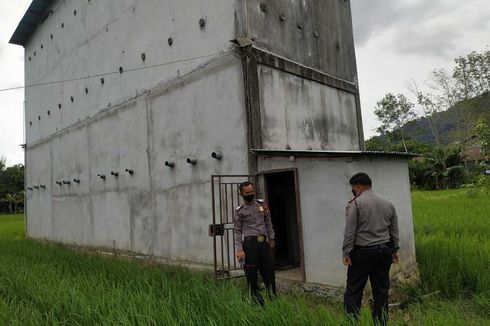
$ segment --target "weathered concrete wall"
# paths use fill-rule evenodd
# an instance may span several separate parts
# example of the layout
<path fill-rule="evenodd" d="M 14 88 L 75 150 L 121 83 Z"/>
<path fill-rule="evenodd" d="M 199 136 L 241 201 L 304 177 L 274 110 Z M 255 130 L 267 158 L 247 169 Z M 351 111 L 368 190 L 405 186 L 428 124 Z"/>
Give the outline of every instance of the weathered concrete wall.
<path fill-rule="evenodd" d="M 243 76 L 241 62 L 234 58 L 227 62 L 198 75 L 193 82 L 186 80 L 168 90 L 151 94 L 148 100 L 150 111 L 150 154 L 151 188 L 155 194 L 155 205 L 156 223 L 154 232 L 155 242 L 154 253 L 160 256 L 176 259 L 185 259 L 197 262 L 212 260 L 212 249 L 211 240 L 208 236 L 208 226 L 211 222 L 211 190 L 210 179 L 212 174 L 244 174 L 248 172 Z M 212 151 L 222 151 L 223 159 L 218 161 L 211 158 Z M 176 165 L 172 170 L 164 166 L 164 161 L 174 161 Z M 188 157 L 197 159 L 197 164 L 193 166 L 186 163 Z"/>
<path fill-rule="evenodd" d="M 281 0 L 247 0 L 247 19 L 250 37 L 254 38 L 258 46 L 296 62 L 322 71 L 342 79 L 353 82 L 357 82 L 357 75 L 351 18 L 350 1 L 342 0 L 313 0 L 303 1 Z"/>
<path fill-rule="evenodd" d="M 28 235 L 34 237 L 42 239 L 49 239 L 52 233 L 52 200 L 51 183 L 52 179 L 51 158 L 51 148 L 50 144 L 43 144 L 31 150 L 26 150 L 26 178 L 25 183 L 30 186 L 37 185 L 40 187 L 42 184 L 46 189 L 41 188 L 26 192 L 26 208 L 28 216 L 26 223 L 26 228 Z M 33 212 L 33 215 L 29 215 L 29 212 Z"/>
<path fill-rule="evenodd" d="M 211 220 L 210 175 L 215 174 L 246 174 L 248 170 L 242 65 L 240 60 L 229 55 L 217 62 L 170 83 L 155 88 L 150 92 L 119 107 L 115 107 L 34 146 L 27 149 L 27 185 L 47 184 L 45 190 L 38 189 L 28 192 L 28 236 L 72 244 L 98 246 L 132 251 L 171 259 L 210 263 L 213 252 L 207 230 Z M 223 152 L 223 159 L 219 161 L 210 157 L 213 151 Z M 197 158 L 195 166 L 185 163 L 188 157 Z M 174 169 L 165 166 L 164 161 L 175 161 Z M 134 170 L 131 176 L 125 169 Z M 57 182 L 70 181 L 58 186 Z M 111 172 L 120 173 L 117 178 Z M 101 179 L 98 175 L 105 175 L 106 179 Z"/>
<path fill-rule="evenodd" d="M 280 157 L 276 158 L 260 158 L 259 167 L 261 171 L 294 167 L 298 168 L 299 191 L 301 195 L 301 213 L 305 263 L 306 281 L 340 286 L 346 283 L 346 269 L 341 262 L 341 251 L 345 221 L 345 207 L 347 202 L 352 196 L 348 182 L 349 178 L 354 174 L 361 171 L 368 173 L 373 180 L 373 190 L 379 193 L 393 203 L 398 213 L 401 245 L 400 254 L 400 264 L 392 266 L 392 274 L 415 266 L 415 250 L 407 162 L 398 160 L 334 158 L 308 158 L 298 157 L 295 162 L 291 162 L 289 158 Z"/>
<path fill-rule="evenodd" d="M 57 81 L 67 82 L 26 88 L 26 137 L 29 144 L 76 123 L 104 109 L 141 93 L 159 83 L 171 80 L 194 69 L 215 55 L 231 46 L 230 40 L 238 33 L 244 33 L 244 2 L 237 0 L 195 0 L 181 1 L 125 0 L 77 1 L 57 0 L 52 6 L 52 12 L 42 24 L 38 26 L 25 47 L 25 83 L 29 85 Z M 212 56 L 181 62 L 177 61 L 208 55 Z M 103 85 L 98 74 L 111 73 L 105 76 Z M 199 19 L 204 19 L 206 26 L 199 26 Z M 118 73 L 119 67 L 123 68 L 123 74 Z M 97 76 L 92 78 L 82 78 L 88 76 Z M 145 61 L 141 56 L 144 52 Z M 128 69 L 142 69 L 133 71 Z"/>
<path fill-rule="evenodd" d="M 359 139 L 357 123 L 355 95 L 266 66 L 259 65 L 259 77 L 260 99 L 262 120 L 263 146 L 267 149 L 285 149 L 302 150 L 306 149 L 325 150 L 359 150 Z"/>
<path fill-rule="evenodd" d="M 242 63 L 230 53 L 232 39 L 238 34 L 245 35 L 245 5 L 243 1 L 216 0 L 168 1 L 162 3 L 149 0 L 65 1 L 55 1 L 47 18 L 36 30 L 26 45 L 26 84 L 38 84 L 56 81 L 64 82 L 26 88 L 27 186 L 45 184 L 46 188 L 29 191 L 27 199 L 28 236 L 73 244 L 109 247 L 176 259 L 210 262 L 212 255 L 207 227 L 211 221 L 210 174 L 246 174 L 248 170 Z M 210 157 L 212 151 L 221 151 L 225 157 L 220 162 Z M 188 157 L 198 158 L 198 164 L 194 167 L 185 162 Z M 176 161 L 174 170 L 164 166 L 165 160 Z M 125 169 L 134 170 L 132 176 Z M 117 178 L 111 172 L 120 173 Z"/>

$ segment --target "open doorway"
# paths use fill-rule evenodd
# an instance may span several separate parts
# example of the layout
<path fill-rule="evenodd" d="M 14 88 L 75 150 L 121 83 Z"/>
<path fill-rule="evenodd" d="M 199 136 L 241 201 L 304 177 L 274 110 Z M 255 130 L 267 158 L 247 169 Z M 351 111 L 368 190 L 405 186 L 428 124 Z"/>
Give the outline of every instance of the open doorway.
<path fill-rule="evenodd" d="M 265 187 L 268 201 L 271 213 L 271 217 L 275 233 L 276 242 L 275 259 L 275 267 L 277 276 L 291 279 L 302 280 L 301 263 L 300 228 L 298 214 L 297 193 L 295 175 L 295 171 L 283 171 L 264 174 Z"/>

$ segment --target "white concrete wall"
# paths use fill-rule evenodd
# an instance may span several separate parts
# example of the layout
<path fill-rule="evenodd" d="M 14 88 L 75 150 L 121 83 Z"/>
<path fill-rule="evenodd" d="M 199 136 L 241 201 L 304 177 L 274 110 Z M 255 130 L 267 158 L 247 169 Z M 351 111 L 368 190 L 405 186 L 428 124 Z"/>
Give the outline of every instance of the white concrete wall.
<path fill-rule="evenodd" d="M 47 189 L 35 189 L 26 191 L 26 199 L 27 223 L 26 228 L 29 236 L 35 237 L 41 239 L 49 239 L 52 234 L 52 190 L 51 182 L 52 178 L 51 161 L 51 148 L 50 144 L 44 144 L 26 152 L 26 178 L 25 182 L 27 186 L 32 188 L 35 185 L 45 185 Z"/>
<path fill-rule="evenodd" d="M 26 88 L 26 137 L 29 144 L 76 123 L 108 107 L 149 89 L 156 84 L 173 79 L 194 69 L 212 57 L 204 58 L 118 74 L 118 69 L 138 69 L 175 61 L 219 53 L 231 47 L 230 40 L 243 29 L 243 0 L 173 0 L 169 1 L 139 0 L 107 0 L 77 1 L 59 0 L 54 2 L 51 8 L 53 12 L 34 32 L 25 47 L 25 84 L 30 85 L 63 80 L 73 80 L 68 82 Z M 105 76 L 103 86 L 99 77 L 78 79 L 110 72 L 116 73 Z M 201 28 L 198 23 L 201 18 L 206 20 L 205 28 Z M 169 47 L 168 40 L 173 37 L 173 44 Z M 142 52 L 147 56 L 144 62 L 141 58 Z"/>
<path fill-rule="evenodd" d="M 345 284 L 346 276 L 346 270 L 341 261 L 341 252 L 345 222 L 345 207 L 347 202 L 352 196 L 348 181 L 353 174 L 363 171 L 369 174 L 373 181 L 373 189 L 393 203 L 399 216 L 400 239 L 400 264 L 392 266 L 392 274 L 411 266 L 415 263 L 415 251 L 410 194 L 410 187 L 408 179 L 408 167 L 406 161 L 382 159 L 376 159 L 316 158 L 298 158 L 294 162 L 290 162 L 289 158 L 261 158 L 259 166 L 260 171 L 265 172 L 269 170 L 296 167 L 298 172 L 302 225 L 302 231 L 304 242 L 304 249 L 306 281 L 311 282 L 340 286 Z"/>
<path fill-rule="evenodd" d="M 263 145 L 265 149 L 284 149 L 303 150 L 307 149 L 324 150 L 359 150 L 359 138 L 357 124 L 355 95 L 275 69 L 260 64 L 259 69 L 259 81 L 262 125 Z"/>
<path fill-rule="evenodd" d="M 52 12 L 33 34 L 25 47 L 26 67 L 25 83 L 29 85 L 60 81 L 64 82 L 26 88 L 27 186 L 46 184 L 46 190 L 37 189 L 29 192 L 27 200 L 28 236 L 74 244 L 109 247 L 169 258 L 208 262 L 212 259 L 211 241 L 206 232 L 211 220 L 210 174 L 244 174 L 248 171 L 244 90 L 241 60 L 233 56 L 230 40 L 245 32 L 245 3 L 240 0 L 190 0 L 182 1 L 124 0 L 74 1 L 60 0 L 53 3 Z M 209 155 L 216 150 L 223 152 L 223 161 L 217 161 Z M 192 167 L 185 162 L 187 157 L 196 157 L 199 163 Z M 163 165 L 166 160 L 175 161 L 176 166 L 173 170 Z M 205 19 L 205 27 L 199 27 L 199 19 Z M 55 181 L 71 181 L 60 187 Z M 125 169 L 134 169 L 134 175 L 126 174 Z M 120 173 L 118 178 L 111 175 L 111 170 Z M 99 178 L 98 173 L 107 176 L 105 181 Z M 85 78 L 111 72 L 115 72 L 108 75 Z M 118 71 L 120 66 L 125 70 L 121 75 Z M 80 179 L 80 184 L 74 183 L 73 179 Z M 206 57 L 185 61 L 200 56 Z"/>
<path fill-rule="evenodd" d="M 28 236 L 36 238 L 43 238 L 72 244 L 96 246 L 126 250 L 173 259 L 208 263 L 212 262 L 212 244 L 207 232 L 212 219 L 210 178 L 212 174 L 246 174 L 248 170 L 244 90 L 241 60 L 230 55 L 217 63 L 204 67 L 200 70 L 184 76 L 168 85 L 163 85 L 121 107 L 115 107 L 27 149 L 27 186 L 46 184 L 46 190 L 33 190 L 28 193 Z M 210 157 L 213 151 L 223 152 L 223 159 L 218 161 Z M 185 163 L 188 157 L 196 158 L 199 162 L 194 166 Z M 175 168 L 171 169 L 163 165 L 166 160 L 175 162 Z M 57 185 L 56 181 L 70 181 L 70 185 Z M 119 177 L 112 176 L 110 171 L 119 172 Z M 124 169 L 135 170 L 131 176 Z M 72 179 L 80 179 L 80 184 L 75 183 Z M 99 174 L 107 176 L 104 181 Z"/>

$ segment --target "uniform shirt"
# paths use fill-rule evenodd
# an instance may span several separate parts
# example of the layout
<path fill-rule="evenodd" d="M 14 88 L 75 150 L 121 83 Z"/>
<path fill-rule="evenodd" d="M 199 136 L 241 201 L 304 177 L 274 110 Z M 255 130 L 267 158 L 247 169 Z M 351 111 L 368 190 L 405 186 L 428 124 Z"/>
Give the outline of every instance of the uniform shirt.
<path fill-rule="evenodd" d="M 351 251 L 355 245 L 362 246 L 368 246 L 375 245 L 391 241 L 394 248 L 399 248 L 399 237 L 398 218 L 394 206 L 387 200 L 370 190 L 366 190 L 357 197 L 350 201 L 346 210 L 346 225 L 344 233 L 343 252 L 343 257 L 349 257 Z"/>
<path fill-rule="evenodd" d="M 234 219 L 235 247 L 237 251 L 242 251 L 242 237 L 262 235 L 267 235 L 269 240 L 273 240 L 275 236 L 271 220 L 270 211 L 264 206 L 264 201 L 260 199 L 256 199 L 251 203 L 240 206 L 235 210 Z"/>

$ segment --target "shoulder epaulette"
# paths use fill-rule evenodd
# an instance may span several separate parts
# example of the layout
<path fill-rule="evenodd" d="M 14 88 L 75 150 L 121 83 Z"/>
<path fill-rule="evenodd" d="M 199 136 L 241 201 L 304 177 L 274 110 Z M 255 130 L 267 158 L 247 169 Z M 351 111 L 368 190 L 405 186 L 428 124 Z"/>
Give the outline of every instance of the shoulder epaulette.
<path fill-rule="evenodd" d="M 264 200 L 262 199 L 257 199 L 256 201 L 259 203 L 264 203 Z"/>
<path fill-rule="evenodd" d="M 243 206 L 243 205 L 241 205 L 239 206 L 234 210 L 239 211 Z"/>

